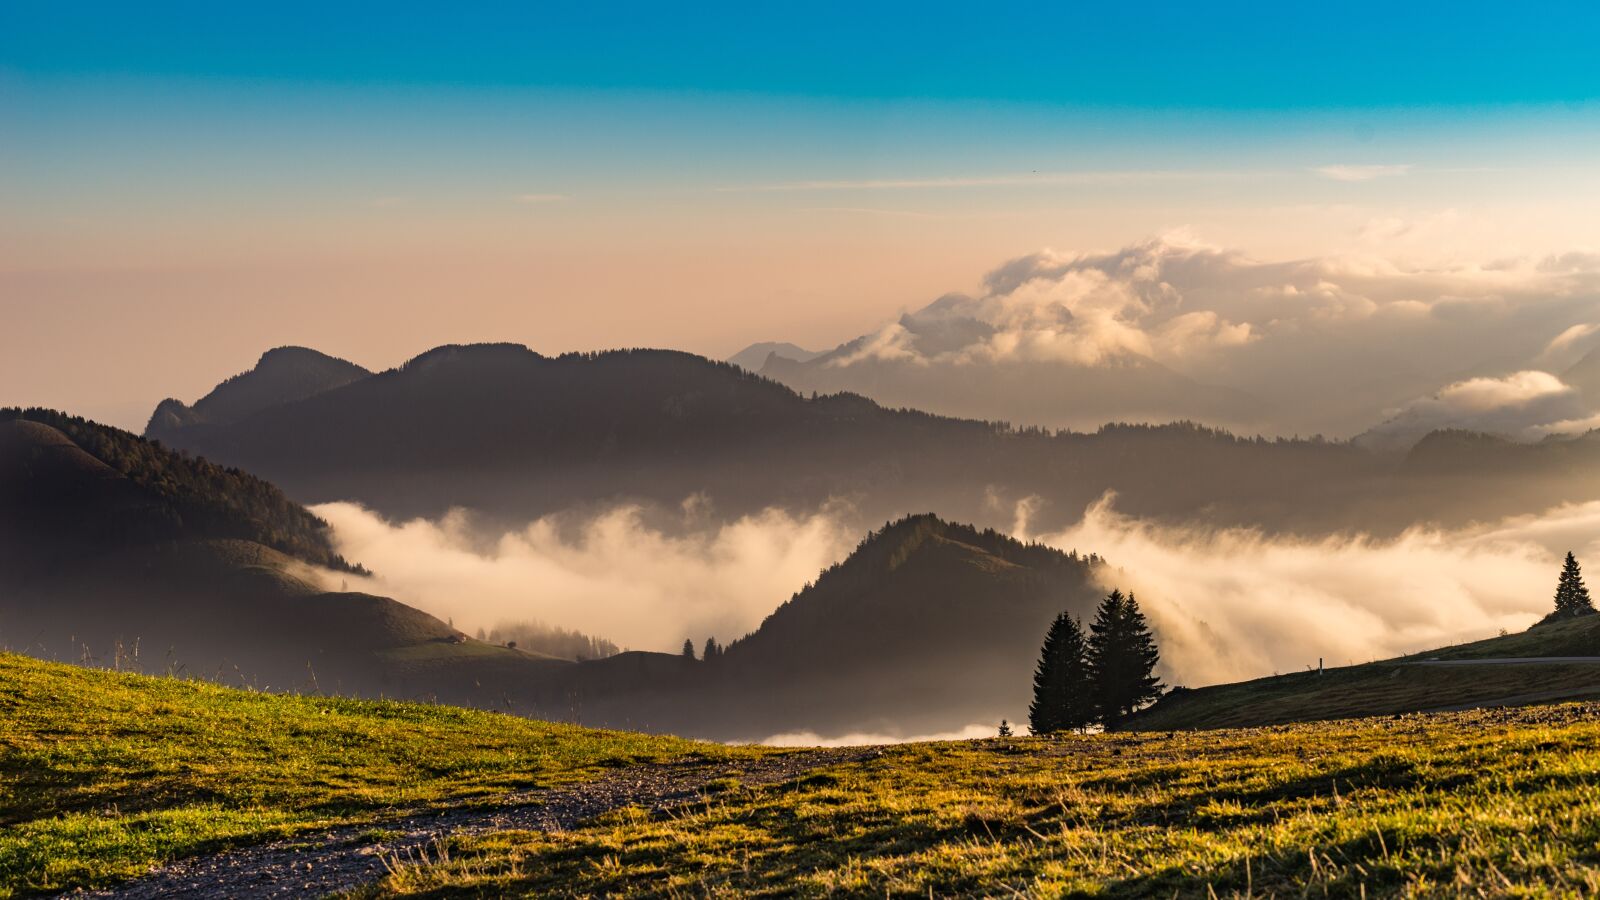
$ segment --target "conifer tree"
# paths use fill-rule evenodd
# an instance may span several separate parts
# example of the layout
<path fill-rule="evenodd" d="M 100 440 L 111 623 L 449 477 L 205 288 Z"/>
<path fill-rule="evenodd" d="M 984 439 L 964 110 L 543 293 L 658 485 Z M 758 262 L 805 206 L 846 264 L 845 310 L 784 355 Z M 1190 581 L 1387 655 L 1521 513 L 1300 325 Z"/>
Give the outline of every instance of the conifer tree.
<path fill-rule="evenodd" d="M 695 659 L 695 649 L 692 639 L 686 638 L 683 645 L 682 652 L 682 656 L 687 659 L 691 660 Z"/>
<path fill-rule="evenodd" d="M 997 732 L 997 736 L 1001 738 L 1008 738 L 1013 736 L 1014 732 L 1007 720 L 1002 719 Z"/>
<path fill-rule="evenodd" d="M 1093 720 L 1095 707 L 1092 696 L 1084 635 L 1081 625 L 1063 611 L 1053 622 L 1046 636 L 1034 677 L 1034 698 L 1029 710 L 1029 728 L 1034 735 L 1084 728 Z"/>
<path fill-rule="evenodd" d="M 705 643 L 702 655 L 703 659 L 708 661 L 720 655 L 721 649 L 713 637 L 708 637 Z"/>
<path fill-rule="evenodd" d="M 1091 625 L 1087 656 L 1099 720 L 1107 730 L 1112 730 L 1124 717 L 1160 696 L 1163 686 L 1153 672 L 1159 660 L 1159 650 L 1133 594 L 1125 595 L 1114 589 L 1102 602 Z"/>
<path fill-rule="evenodd" d="M 1582 578 L 1580 566 L 1573 553 L 1568 551 L 1558 582 L 1558 586 L 1555 596 L 1555 618 L 1562 618 L 1590 614 L 1596 611 Z"/>

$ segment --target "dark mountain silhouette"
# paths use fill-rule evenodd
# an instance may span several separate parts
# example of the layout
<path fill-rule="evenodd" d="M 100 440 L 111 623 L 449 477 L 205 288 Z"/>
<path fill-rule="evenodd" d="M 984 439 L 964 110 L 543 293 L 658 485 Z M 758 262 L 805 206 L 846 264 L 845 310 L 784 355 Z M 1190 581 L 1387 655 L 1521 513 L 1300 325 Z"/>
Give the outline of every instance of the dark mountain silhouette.
<path fill-rule="evenodd" d="M 178 429 L 208 423 L 229 424 L 265 408 L 306 398 L 369 376 L 370 372 L 360 366 L 307 348 L 286 346 L 272 349 L 264 353 L 254 368 L 224 381 L 190 407 L 175 399 L 164 400 L 156 409 L 146 429 L 147 436 L 158 439 Z"/>
<path fill-rule="evenodd" d="M 806 510 L 838 497 L 852 502 L 864 521 L 883 521 L 912 509 L 935 508 L 952 518 L 1010 528 L 1016 501 L 1037 498 L 1034 530 L 1063 526 L 1110 490 L 1120 511 L 1145 517 L 1314 533 L 1344 530 L 1391 534 L 1421 521 L 1449 524 L 1530 510 L 1553 490 L 1531 461 L 1543 451 L 1519 445 L 1507 448 L 1517 466 L 1472 456 L 1431 470 L 1427 440 L 1408 457 L 1370 452 L 1347 442 L 1248 438 L 1185 422 L 1156 426 L 1111 424 L 1092 432 L 1056 432 L 886 408 L 853 393 L 808 397 L 732 365 L 668 350 L 625 350 L 546 357 L 512 344 L 440 347 L 390 371 L 259 411 L 234 423 L 184 426 L 166 434 L 169 444 L 264 475 L 302 503 L 355 499 L 391 516 L 438 515 L 457 505 L 514 521 L 587 504 L 640 501 L 676 507 L 686 496 L 703 492 L 729 517 L 774 505 Z M 1563 500 L 1600 495 L 1586 477 Z M 1462 472 L 1478 480 L 1471 492 L 1450 489 Z"/>
<path fill-rule="evenodd" d="M 726 361 L 752 372 L 759 372 L 771 357 L 775 356 L 781 359 L 803 363 L 822 355 L 822 352 L 807 350 L 791 343 L 783 342 L 759 342 L 749 346 L 730 357 Z"/>
<path fill-rule="evenodd" d="M 444 622 L 388 598 L 328 589 L 322 583 L 359 571 L 332 551 L 322 522 L 260 478 L 175 453 L 131 434 L 50 410 L 0 410 L 0 642 L 9 648 L 53 658 L 197 675 L 259 686 L 452 699 L 457 702 L 517 706 L 504 690 L 566 664 L 469 640 Z"/>
<path fill-rule="evenodd" d="M 0 409 L 0 446 L 9 467 L 2 488 L 9 507 L 18 514 L 6 523 L 19 530 L 4 533 L 0 552 L 70 541 L 98 549 L 133 541 L 172 539 L 191 534 L 256 542 L 312 564 L 347 571 L 355 570 L 332 549 L 325 523 L 286 497 L 278 488 L 247 473 L 174 452 L 125 431 L 46 409 Z M 27 559 L 15 559 L 12 566 L 27 566 Z"/>
<path fill-rule="evenodd" d="M 783 731 L 814 731 L 825 735 L 857 732 L 910 734 L 949 731 L 1010 716 L 1027 707 L 1031 672 L 1040 639 L 1059 612 L 1091 613 L 1100 592 L 1093 579 L 1101 561 L 944 521 L 926 513 L 901 519 L 868 536 L 845 561 L 832 567 L 770 615 L 754 633 L 733 642 L 713 661 L 688 661 L 675 654 L 629 653 L 577 666 L 562 687 L 585 723 L 679 732 L 726 739 L 760 739 Z"/>

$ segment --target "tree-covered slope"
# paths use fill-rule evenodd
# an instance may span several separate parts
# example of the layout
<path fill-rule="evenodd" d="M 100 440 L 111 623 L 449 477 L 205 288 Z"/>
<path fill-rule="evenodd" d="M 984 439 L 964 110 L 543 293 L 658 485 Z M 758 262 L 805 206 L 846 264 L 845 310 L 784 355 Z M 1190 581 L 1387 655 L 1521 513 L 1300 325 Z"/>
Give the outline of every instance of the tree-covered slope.
<path fill-rule="evenodd" d="M 531 686 L 568 663 L 472 640 L 438 618 L 389 598 L 348 589 L 361 572 L 333 552 L 325 524 L 262 479 L 173 451 L 117 429 L 47 410 L 0 410 L 0 646 L 44 657 L 145 671 L 178 672 L 264 688 L 325 690 L 348 694 L 425 697 L 532 712 Z"/>
<path fill-rule="evenodd" d="M 52 410 L 0 408 L 0 528 L 8 528 L 0 544 L 14 547 L 40 537 L 26 526 L 34 520 L 49 519 L 63 527 L 102 528 L 92 538 L 124 544 L 178 538 L 240 539 L 256 542 L 312 564 L 343 570 L 354 570 L 332 547 L 326 523 L 287 497 L 277 487 L 246 472 L 174 451 L 131 433 Z M 136 506 L 140 512 L 121 527 L 97 520 L 96 503 L 113 503 L 120 511 Z M 59 510 L 78 507 L 76 524 Z"/>

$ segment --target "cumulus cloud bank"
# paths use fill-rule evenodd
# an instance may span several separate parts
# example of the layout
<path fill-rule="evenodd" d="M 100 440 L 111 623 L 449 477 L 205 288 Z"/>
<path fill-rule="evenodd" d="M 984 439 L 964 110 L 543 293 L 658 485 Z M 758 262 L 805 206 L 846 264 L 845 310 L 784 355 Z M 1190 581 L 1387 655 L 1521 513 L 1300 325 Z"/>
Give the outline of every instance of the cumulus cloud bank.
<path fill-rule="evenodd" d="M 841 387 L 853 387 L 846 374 L 853 369 L 962 367 L 981 379 L 984 367 L 1037 362 L 1092 368 L 1150 361 L 1194 380 L 1254 398 L 1253 413 L 1221 424 L 1279 433 L 1356 434 L 1415 402 L 1418 416 L 1450 413 L 1460 408 L 1453 395 L 1472 391 L 1477 380 L 1526 381 L 1528 370 L 1554 374 L 1600 344 L 1600 256 L 1583 253 L 1428 267 L 1402 265 L 1379 257 L 1328 257 L 1269 263 L 1201 242 L 1180 232 L 1107 253 L 1065 254 L 1047 250 L 1012 260 L 988 273 L 978 294 L 950 294 L 846 345 L 817 361 Z M 927 398 L 901 392 L 892 399 L 941 410 L 943 391 L 930 389 Z M 870 394 L 884 377 L 863 371 L 859 388 Z M 1005 407 L 1008 392 L 996 389 L 994 405 Z"/>
<path fill-rule="evenodd" d="M 1551 434 L 1581 432 L 1600 426 L 1600 421 L 1580 392 L 1547 372 L 1528 370 L 1497 378 L 1473 378 L 1451 384 L 1435 394 L 1406 405 L 1388 420 L 1357 438 L 1362 444 L 1381 449 L 1404 449 L 1435 429 L 1460 428 L 1500 435 L 1523 441 L 1537 440 Z"/>
<path fill-rule="evenodd" d="M 1323 657 L 1329 666 L 1384 658 L 1525 628 L 1548 610 L 1561 553 L 1573 548 L 1582 557 L 1600 549 L 1600 501 L 1564 507 L 1479 528 L 1457 531 L 1417 529 L 1387 542 L 1354 535 L 1311 540 L 1266 536 L 1255 530 L 1163 526 L 1122 516 L 1108 498 L 1090 509 L 1078 526 L 1036 538 L 1060 548 L 1091 548 L 1111 561 L 1104 575 L 1105 584 L 1136 592 L 1160 639 L 1169 681 L 1190 686 L 1303 670 Z"/>
<path fill-rule="evenodd" d="M 859 536 L 842 528 L 838 517 L 824 512 L 800 518 L 775 509 L 721 524 L 682 521 L 671 531 L 648 524 L 641 508 L 624 506 L 591 517 L 549 516 L 507 533 L 485 534 L 465 511 L 456 510 L 439 520 L 388 521 L 355 503 L 329 503 L 313 509 L 331 524 L 338 551 L 379 573 L 365 589 L 402 600 L 469 631 L 507 621 L 536 619 L 606 638 L 628 649 L 674 651 L 687 636 L 699 642 L 712 635 L 726 642 L 753 630 L 767 614 L 851 549 Z"/>

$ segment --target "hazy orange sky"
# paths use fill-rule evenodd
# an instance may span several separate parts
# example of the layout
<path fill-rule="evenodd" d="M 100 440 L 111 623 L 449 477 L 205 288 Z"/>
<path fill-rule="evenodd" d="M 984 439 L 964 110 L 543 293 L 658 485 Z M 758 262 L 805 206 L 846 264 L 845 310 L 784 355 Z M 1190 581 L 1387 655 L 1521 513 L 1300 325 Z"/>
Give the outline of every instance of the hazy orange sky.
<path fill-rule="evenodd" d="M 705 29 L 625 48 L 604 27 L 538 19 L 499 24 L 522 42 L 402 29 L 407 16 L 304 35 L 279 19 L 142 21 L 110 7 L 80 21 L 39 7 L 0 16 L 0 159 L 0 403 L 52 406 L 135 428 L 164 395 L 191 401 L 274 345 L 303 344 L 380 369 L 441 343 L 506 339 L 546 352 L 625 346 L 671 346 L 722 358 L 759 339 L 831 347 L 949 291 L 973 289 L 1000 262 L 1041 249 L 1108 250 L 1174 230 L 1266 260 L 1355 254 L 1419 264 L 1472 264 L 1600 247 L 1600 125 L 1587 80 L 1549 89 L 1534 45 L 1523 82 L 1435 73 L 1437 59 L 1331 80 L 1231 29 L 1272 29 L 1243 7 L 1204 26 L 1260 55 L 1198 60 L 1184 22 L 1157 23 L 1141 40 L 1059 54 L 1039 36 L 1006 29 L 989 37 L 1021 42 L 1006 66 L 951 59 L 912 78 L 900 62 L 920 59 L 927 23 L 876 35 L 872 61 L 851 56 L 857 31 L 789 23 L 793 42 L 754 49 Z"/>

